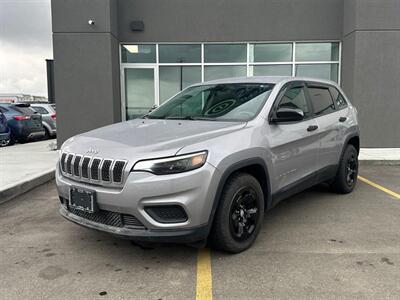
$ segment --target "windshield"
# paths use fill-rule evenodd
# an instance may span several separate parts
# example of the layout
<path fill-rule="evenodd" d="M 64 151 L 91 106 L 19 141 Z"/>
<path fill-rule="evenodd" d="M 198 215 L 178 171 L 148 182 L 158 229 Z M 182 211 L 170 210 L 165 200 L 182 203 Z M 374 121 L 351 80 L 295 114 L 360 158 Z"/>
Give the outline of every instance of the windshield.
<path fill-rule="evenodd" d="M 273 88 L 273 84 L 245 83 L 237 83 L 233 84 L 227 84 L 205 85 L 189 87 L 169 100 L 158 108 L 145 116 L 145 118 L 158 119 L 177 119 L 200 120 L 242 121 L 247 121 L 255 117 L 260 111 Z"/>

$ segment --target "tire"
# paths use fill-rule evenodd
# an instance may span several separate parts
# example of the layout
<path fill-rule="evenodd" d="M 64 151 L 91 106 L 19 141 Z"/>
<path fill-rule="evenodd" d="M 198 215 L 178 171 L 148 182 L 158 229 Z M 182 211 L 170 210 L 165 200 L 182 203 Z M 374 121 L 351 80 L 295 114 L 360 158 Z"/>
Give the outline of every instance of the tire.
<path fill-rule="evenodd" d="M 45 127 L 44 126 L 45 132 L 45 134 L 42 139 L 45 140 L 51 139 L 50 138 L 51 136 L 49 130 Z"/>
<path fill-rule="evenodd" d="M 262 189 L 257 179 L 246 173 L 236 173 L 226 183 L 224 187 L 211 231 L 209 240 L 211 245 L 216 249 L 232 253 L 239 253 L 249 248 L 255 241 L 261 227 L 264 214 L 264 198 Z"/>
<path fill-rule="evenodd" d="M 12 134 L 10 136 L 10 141 L 8 145 L 9 146 L 14 145 L 15 144 L 15 140 Z"/>
<path fill-rule="evenodd" d="M 356 149 L 353 145 L 347 145 L 347 146 L 343 154 L 340 162 L 338 171 L 335 177 L 331 186 L 334 191 L 338 193 L 345 194 L 352 192 L 357 182 L 358 170 L 358 153 Z"/>
<path fill-rule="evenodd" d="M 9 139 L 5 139 L 0 142 L 0 147 L 5 147 L 9 145 L 10 145 L 11 141 L 11 136 L 9 136 Z"/>

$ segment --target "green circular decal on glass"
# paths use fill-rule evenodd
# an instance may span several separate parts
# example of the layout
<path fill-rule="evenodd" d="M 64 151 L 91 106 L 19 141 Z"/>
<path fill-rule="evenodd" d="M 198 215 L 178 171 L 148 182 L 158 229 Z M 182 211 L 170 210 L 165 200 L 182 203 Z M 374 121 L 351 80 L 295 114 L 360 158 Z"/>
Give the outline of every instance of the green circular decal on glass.
<path fill-rule="evenodd" d="M 231 100 L 226 100 L 219 103 L 215 105 L 205 112 L 205 115 L 210 116 L 215 115 L 219 115 L 225 112 L 235 105 L 236 101 L 233 99 L 229 99 Z"/>

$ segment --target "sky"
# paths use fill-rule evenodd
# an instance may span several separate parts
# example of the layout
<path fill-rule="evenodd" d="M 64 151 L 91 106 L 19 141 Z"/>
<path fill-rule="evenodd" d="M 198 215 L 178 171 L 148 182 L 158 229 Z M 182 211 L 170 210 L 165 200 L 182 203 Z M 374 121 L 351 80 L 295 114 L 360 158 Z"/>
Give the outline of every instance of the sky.
<path fill-rule="evenodd" d="M 42 96 L 47 96 L 47 85 L 46 64 L 45 59 L 53 59 L 52 48 L 51 9 L 50 4 L 50 0 L 0 0 L 0 93 L 21 93 Z"/>

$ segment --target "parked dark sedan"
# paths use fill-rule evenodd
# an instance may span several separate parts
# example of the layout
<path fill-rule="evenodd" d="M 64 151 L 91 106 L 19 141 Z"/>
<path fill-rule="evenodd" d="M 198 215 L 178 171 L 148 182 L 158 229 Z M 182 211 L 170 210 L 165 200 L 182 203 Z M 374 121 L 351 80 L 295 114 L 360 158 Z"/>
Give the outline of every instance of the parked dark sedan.
<path fill-rule="evenodd" d="M 10 142 L 11 144 L 17 141 L 23 143 L 34 139 L 41 138 L 45 135 L 45 131 L 42 125 L 42 116 L 31 109 L 29 104 L 20 104 L 0 103 L 0 110 L 6 117 L 8 126 L 11 130 L 11 137 Z"/>
<path fill-rule="evenodd" d="M 9 145 L 11 138 L 11 132 L 7 124 L 7 120 L 4 114 L 0 111 L 0 147 L 3 147 Z"/>

